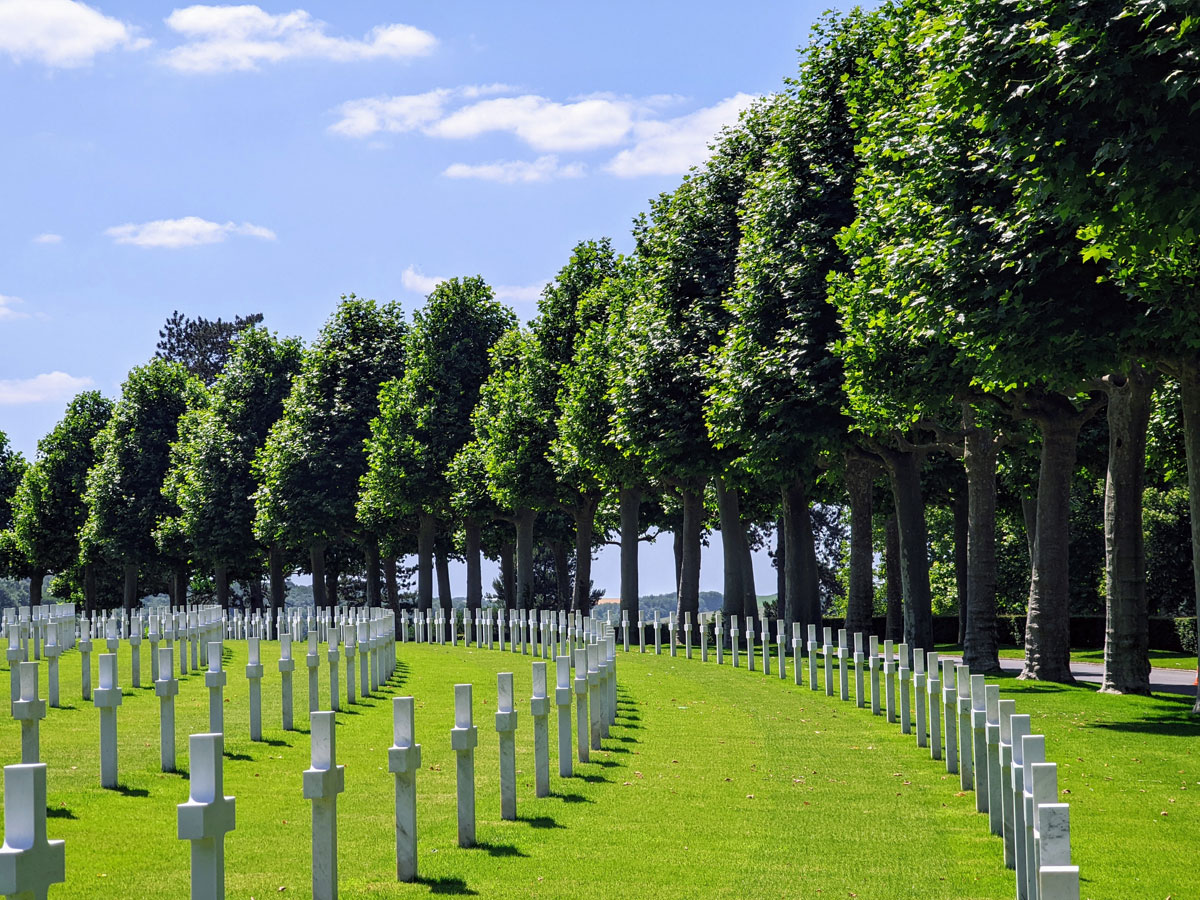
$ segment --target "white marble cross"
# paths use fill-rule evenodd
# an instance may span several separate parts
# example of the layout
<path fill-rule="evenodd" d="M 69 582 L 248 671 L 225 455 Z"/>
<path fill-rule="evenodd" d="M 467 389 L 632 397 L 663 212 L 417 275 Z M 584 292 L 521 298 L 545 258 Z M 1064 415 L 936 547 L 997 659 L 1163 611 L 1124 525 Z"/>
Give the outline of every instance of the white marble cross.
<path fill-rule="evenodd" d="M 473 723 L 472 684 L 455 684 L 455 726 L 451 732 L 451 747 L 456 753 L 458 843 L 461 848 L 469 848 L 475 845 L 475 808 L 474 751 L 478 741 L 477 728 Z"/>
<path fill-rule="evenodd" d="M 287 630 L 280 630 L 279 635 L 281 656 L 278 662 L 278 669 L 281 674 L 281 690 L 282 726 L 284 730 L 293 730 L 293 692 L 292 675 L 295 665 L 295 661 L 292 657 L 292 632 Z"/>
<path fill-rule="evenodd" d="M 303 798 L 312 801 L 312 893 L 314 900 L 335 900 L 338 892 L 337 859 L 338 854 L 337 827 L 337 796 L 344 791 L 344 766 L 336 764 L 336 714 L 331 711 L 313 711 L 310 716 L 311 739 L 310 768 L 303 771 Z"/>
<path fill-rule="evenodd" d="M 395 777 L 395 811 L 397 871 L 397 881 L 408 882 L 415 880 L 417 872 L 416 776 L 421 767 L 421 746 L 415 742 L 414 715 L 414 698 L 410 697 L 393 697 L 393 744 L 389 749 L 389 770 Z"/>
<path fill-rule="evenodd" d="M 599 648 L 594 639 L 589 642 L 586 649 L 590 735 L 590 748 L 594 750 L 602 749 L 601 744 L 602 737 L 601 733 L 602 705 L 600 692 Z"/>
<path fill-rule="evenodd" d="M 1003 827 L 1002 793 L 999 744 L 1000 740 L 999 705 L 999 685 L 987 684 L 985 688 L 985 741 L 989 826 L 991 834 L 1002 837 Z"/>
<path fill-rule="evenodd" d="M 117 659 L 115 654 L 101 654 L 99 658 L 99 679 L 100 685 L 94 692 L 94 704 L 100 711 L 100 731 L 101 787 L 115 789 L 118 785 L 118 769 L 117 708 L 121 705 L 123 698 L 122 691 L 117 682 Z"/>
<path fill-rule="evenodd" d="M 532 674 L 531 714 L 534 724 L 535 791 L 536 797 L 547 797 L 550 791 L 548 732 L 549 699 L 547 695 L 547 684 L 546 663 L 542 661 L 532 663 Z"/>
<path fill-rule="evenodd" d="M 571 700 L 571 673 L 570 656 L 560 655 L 555 658 L 556 672 L 556 688 L 555 701 L 558 711 L 558 753 L 560 777 L 570 777 L 572 773 L 571 728 L 570 710 Z"/>
<path fill-rule="evenodd" d="M 28 765 L 40 762 L 40 720 L 46 717 L 47 711 L 46 702 L 38 697 L 39 681 L 39 666 L 37 662 L 22 662 L 16 664 L 19 668 L 20 699 L 12 702 L 12 714 L 21 724 L 21 763 Z"/>
<path fill-rule="evenodd" d="M 63 840 L 47 840 L 47 813 L 46 764 L 34 763 L 4 766 L 4 843 L 0 851 L 0 894 L 22 900 L 47 900 L 49 886 L 65 882 L 65 852 Z"/>
<path fill-rule="evenodd" d="M 222 666 L 222 644 L 218 642 L 208 642 L 208 670 L 204 675 L 205 684 L 209 691 L 209 733 L 224 733 L 223 689 L 227 682 L 227 675 Z"/>
<path fill-rule="evenodd" d="M 590 762 L 590 729 L 588 663 L 588 654 L 586 649 L 574 649 L 575 676 L 573 685 L 577 700 L 576 705 L 577 752 L 580 763 Z"/>
<path fill-rule="evenodd" d="M 515 820 L 516 816 L 515 732 L 517 725 L 517 714 L 514 707 L 513 673 L 499 673 L 497 677 L 498 693 L 495 717 L 495 729 L 499 736 L 499 744 L 501 819 Z"/>
<path fill-rule="evenodd" d="M 263 674 L 263 668 L 260 656 L 260 638 L 250 636 L 247 640 L 248 650 L 248 661 L 245 672 L 249 683 L 249 723 L 250 737 L 252 741 L 262 741 L 261 712 L 261 685 Z"/>
<path fill-rule="evenodd" d="M 224 862 L 224 836 L 236 827 L 236 798 L 223 795 L 223 734 L 191 734 L 189 741 L 189 800 L 177 806 L 177 834 L 179 839 L 191 841 L 191 900 L 223 900 L 225 893 Z"/>
<path fill-rule="evenodd" d="M 172 772 L 176 768 L 174 699 L 179 691 L 179 682 L 174 678 L 173 649 L 169 646 L 159 650 L 159 678 L 154 682 L 155 692 L 160 699 L 160 760 L 162 772 Z"/>

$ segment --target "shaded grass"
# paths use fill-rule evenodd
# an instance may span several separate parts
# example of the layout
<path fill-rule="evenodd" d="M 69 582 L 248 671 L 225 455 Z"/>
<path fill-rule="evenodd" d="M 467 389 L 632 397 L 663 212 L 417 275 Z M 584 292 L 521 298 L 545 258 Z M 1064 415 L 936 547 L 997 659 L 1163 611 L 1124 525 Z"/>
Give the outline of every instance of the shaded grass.
<path fill-rule="evenodd" d="M 339 801 L 342 897 L 420 897 L 432 894 L 501 897 L 748 897 L 1008 898 L 1013 894 L 1013 876 L 1003 868 L 1001 846 L 956 778 L 881 718 L 776 677 L 664 656 L 618 653 L 620 688 L 617 723 L 604 747 L 568 781 L 557 777 L 555 713 L 550 714 L 552 797 L 533 798 L 532 722 L 525 699 L 518 704 L 518 822 L 499 820 L 498 745 L 493 723 L 496 671 L 513 671 L 518 698 L 530 696 L 530 658 L 511 653 L 406 645 L 397 648 L 404 663 L 402 692 L 414 695 L 424 767 L 418 777 L 419 881 L 411 886 L 394 883 L 393 778 L 386 770 L 391 735 L 390 702 L 383 694 L 338 717 L 338 761 L 346 765 L 346 792 Z M 1003 692 L 1034 717 L 1034 730 L 1046 734 L 1048 756 L 1060 764 L 1059 784 L 1072 808 L 1073 846 L 1086 898 L 1200 897 L 1193 852 L 1200 841 L 1199 727 L 1183 697 L 1106 697 L 1089 688 L 1000 680 Z M 186 777 L 158 772 L 158 701 L 151 689 L 129 690 L 119 714 L 122 791 L 98 787 L 98 713 L 79 699 L 79 654 L 70 652 L 62 661 L 62 699 L 76 709 L 52 710 L 42 725 L 42 756 L 49 766 L 50 837 L 66 839 L 68 880 L 53 896 L 98 898 L 188 896 L 188 846 L 175 838 L 175 805 L 187 799 Z M 277 644 L 264 644 L 264 743 L 248 741 L 245 643 L 226 644 L 226 793 L 236 796 L 238 828 L 226 840 L 228 896 L 309 896 L 310 805 L 301 798 L 301 772 L 310 762 L 307 735 L 281 731 Z M 478 848 L 456 847 L 455 760 L 449 746 L 454 682 L 475 683 Z M 206 731 L 208 693 L 200 673 L 185 678 L 177 704 L 179 766 L 188 768 L 186 733 Z M 296 724 L 307 727 L 307 673 L 301 660 L 294 679 Z M 19 728 L 12 722 L 0 735 L 0 757 L 10 762 L 19 756 Z M 322 708 L 328 708 L 328 669 L 321 667 Z M 121 681 L 129 684 L 128 647 L 122 648 Z"/>

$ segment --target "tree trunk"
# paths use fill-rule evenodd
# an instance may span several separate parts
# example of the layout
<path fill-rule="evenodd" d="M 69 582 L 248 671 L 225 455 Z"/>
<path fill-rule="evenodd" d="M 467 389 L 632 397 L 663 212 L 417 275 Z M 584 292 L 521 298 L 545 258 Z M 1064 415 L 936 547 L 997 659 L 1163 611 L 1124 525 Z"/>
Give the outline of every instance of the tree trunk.
<path fill-rule="evenodd" d="M 434 547 L 436 528 L 436 519 L 431 515 L 421 510 L 418 514 L 418 583 L 417 600 L 418 610 L 429 611 L 433 607 Z"/>
<path fill-rule="evenodd" d="M 310 566 L 312 578 L 312 589 L 314 606 L 321 608 L 327 607 L 325 573 L 325 559 L 324 554 L 326 545 L 325 541 L 316 541 L 310 547 Z"/>
<path fill-rule="evenodd" d="M 514 542 L 501 542 L 499 554 L 500 558 L 501 603 L 505 609 L 511 609 L 515 607 L 516 593 L 516 580 L 514 562 Z"/>
<path fill-rule="evenodd" d="M 284 607 L 286 591 L 283 567 L 283 551 L 276 545 L 272 545 L 269 551 L 269 584 L 271 609 L 273 614 Z"/>
<path fill-rule="evenodd" d="M 810 624 L 820 625 L 819 582 L 815 559 L 815 544 L 810 513 L 803 481 L 798 478 L 786 484 L 781 490 L 782 513 L 785 535 L 785 601 L 783 609 L 786 629 L 790 632 L 792 624 L 799 623 L 804 630 Z"/>
<path fill-rule="evenodd" d="M 727 618 L 732 615 L 742 616 L 745 612 L 745 578 L 742 569 L 742 563 L 745 555 L 742 546 L 744 539 L 740 517 L 740 498 L 737 490 L 727 488 L 723 477 L 717 477 L 714 481 L 723 551 L 723 590 L 722 613 Z"/>
<path fill-rule="evenodd" d="M 366 590 L 366 602 L 368 607 L 381 607 L 380 560 L 379 542 L 375 534 L 368 534 L 363 539 L 364 547 Z"/>
<path fill-rule="evenodd" d="M 1122 384 L 1117 384 L 1117 378 L 1110 379 L 1107 413 L 1109 432 L 1109 452 L 1104 511 L 1106 557 L 1106 636 L 1104 654 L 1104 673 L 1101 692 L 1150 694 L 1149 634 L 1143 523 L 1143 495 L 1147 430 L 1157 375 L 1135 364 Z"/>
<path fill-rule="evenodd" d="M 683 556 L 683 536 L 682 523 L 674 529 L 672 537 L 675 571 L 675 583 L 677 587 L 677 599 L 678 597 L 678 586 L 682 576 Z"/>
<path fill-rule="evenodd" d="M 683 518 L 681 531 L 682 553 L 680 576 L 677 585 L 677 613 L 681 622 L 685 614 L 690 614 L 694 623 L 699 615 L 699 584 L 701 561 L 701 528 L 704 514 L 703 505 L 703 484 L 694 489 L 686 488 L 682 490 Z"/>
<path fill-rule="evenodd" d="M 174 567 L 173 577 L 172 578 L 175 594 L 174 602 L 177 607 L 186 607 L 188 599 L 189 576 L 187 562 L 177 562 Z"/>
<path fill-rule="evenodd" d="M 1191 360 L 1180 367 L 1179 377 L 1181 402 L 1188 473 L 1189 503 L 1194 584 L 1197 618 L 1200 623 L 1200 360 Z M 1200 689 L 1198 689 L 1197 698 L 1193 708 L 1193 714 L 1200 715 Z M 1197 677 L 1200 678 L 1200 658 L 1198 658 Z"/>
<path fill-rule="evenodd" d="M 997 444 L 991 430 L 977 427 L 972 406 L 964 403 L 964 466 L 967 477 L 967 627 L 963 642 L 965 662 L 973 673 L 1000 674 L 996 625 L 996 557 L 995 553 Z"/>
<path fill-rule="evenodd" d="M 434 545 L 439 606 L 445 612 L 449 612 L 453 606 L 453 600 L 448 568 L 449 558 L 449 544 L 445 536 L 439 535 L 435 540 Z"/>
<path fill-rule="evenodd" d="M 339 580 L 342 562 L 340 554 L 334 553 L 325 566 L 326 602 L 331 609 L 339 604 Z"/>
<path fill-rule="evenodd" d="M 481 527 L 478 521 L 471 517 L 467 517 L 464 522 L 464 543 L 466 574 L 466 609 L 472 611 L 480 610 L 482 604 L 481 547 Z"/>
<path fill-rule="evenodd" d="M 1037 498 L 1037 516 L 1025 641 L 1025 665 L 1019 678 L 1074 683 L 1070 670 L 1069 591 L 1069 532 L 1070 488 L 1075 465 L 1078 434 L 1085 418 L 1064 398 L 1053 409 L 1048 403 L 1036 418 L 1042 437 Z"/>
<path fill-rule="evenodd" d="M 591 576 L 592 564 L 592 543 L 594 531 L 594 522 L 599 500 L 599 496 L 587 496 L 582 499 L 575 513 L 576 535 L 575 540 L 576 562 L 572 608 L 581 612 L 586 616 L 590 614 L 592 582 Z"/>
<path fill-rule="evenodd" d="M 569 610 L 572 593 L 572 588 L 569 569 L 569 559 L 568 546 L 565 541 L 555 540 L 548 542 L 554 564 L 556 586 L 555 591 L 555 609 Z"/>
<path fill-rule="evenodd" d="M 856 633 L 871 634 L 874 605 L 873 510 L 872 497 L 875 466 L 867 459 L 857 454 L 847 454 L 845 476 L 851 519 L 849 581 L 845 627 L 850 636 Z"/>
<path fill-rule="evenodd" d="M 952 504 L 954 535 L 954 551 L 955 577 L 958 613 L 958 644 L 965 647 L 970 611 L 968 598 L 969 564 L 969 490 L 955 489 L 952 499 Z"/>
<path fill-rule="evenodd" d="M 745 524 L 738 529 L 740 555 L 741 553 L 740 566 L 743 577 L 742 581 L 743 601 L 743 615 L 752 615 L 756 618 L 760 616 L 753 566 L 753 557 L 750 543 L 748 539 Z"/>
<path fill-rule="evenodd" d="M 223 562 L 217 562 L 214 567 L 214 578 L 216 601 L 220 608 L 224 610 L 228 609 L 230 599 L 228 573 L 228 565 Z"/>
<path fill-rule="evenodd" d="M 899 534 L 900 568 L 903 597 L 904 639 L 911 651 L 918 648 L 933 651 L 932 604 L 929 577 L 928 538 L 921 484 L 919 454 L 911 452 L 887 451 L 884 456 L 891 478 Z"/>
<path fill-rule="evenodd" d="M 137 603 L 138 599 L 138 564 L 126 562 L 123 568 L 124 575 L 123 594 L 123 607 L 126 611 L 132 610 Z"/>
<path fill-rule="evenodd" d="M 252 577 L 248 583 L 248 592 L 251 609 L 255 611 L 260 611 L 263 607 L 263 595 L 261 577 Z"/>
<path fill-rule="evenodd" d="M 786 579 L 786 562 L 787 556 L 786 552 L 785 527 L 783 519 L 779 518 L 776 524 L 776 548 L 775 552 L 776 580 L 776 599 L 779 618 L 783 618 L 785 613 Z"/>
<path fill-rule="evenodd" d="M 533 588 L 533 545 L 536 514 L 532 509 L 524 508 L 516 511 L 516 591 L 515 604 L 518 609 L 528 609 Z"/>
<path fill-rule="evenodd" d="M 97 598 L 97 590 L 95 568 L 94 564 L 90 563 L 86 563 L 84 567 L 84 600 L 85 612 L 90 616 L 96 608 Z"/>
<path fill-rule="evenodd" d="M 386 595 L 386 600 L 390 608 L 394 611 L 399 612 L 399 598 L 397 572 L 397 556 L 388 554 L 382 561 L 384 584 Z"/>
<path fill-rule="evenodd" d="M 620 611 L 628 614 L 630 622 L 636 622 L 639 610 L 638 560 L 639 554 L 639 518 L 641 498 L 641 491 L 635 488 L 623 487 L 619 495 L 620 527 Z"/>
<path fill-rule="evenodd" d="M 885 639 L 899 642 L 903 640 L 903 591 L 901 574 L 899 529 L 896 516 L 894 512 L 885 520 L 885 580 L 886 584 L 885 617 Z"/>
<path fill-rule="evenodd" d="M 44 572 L 39 571 L 31 573 L 30 577 L 29 594 L 30 608 L 42 605 L 43 600 L 43 588 Z"/>
<path fill-rule="evenodd" d="M 1032 571 L 1037 528 L 1037 509 L 1036 488 L 1034 488 L 1035 494 L 1023 494 L 1021 498 L 1021 507 L 1026 536 L 1030 570 Z"/>

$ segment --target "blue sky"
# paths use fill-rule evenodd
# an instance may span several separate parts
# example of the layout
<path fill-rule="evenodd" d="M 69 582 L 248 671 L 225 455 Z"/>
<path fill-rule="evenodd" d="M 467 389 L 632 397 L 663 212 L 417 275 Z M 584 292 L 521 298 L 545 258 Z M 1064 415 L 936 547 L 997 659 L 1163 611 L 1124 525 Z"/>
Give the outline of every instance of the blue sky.
<path fill-rule="evenodd" d="M 188 6 L 127 0 L 0 0 L 0 211 L 0 429 L 28 456 L 76 391 L 93 386 L 115 397 L 125 372 L 152 356 L 159 328 L 173 310 L 214 318 L 261 311 L 270 329 L 311 340 L 342 292 L 418 306 L 438 276 L 482 274 L 525 320 L 533 314 L 538 291 L 580 239 L 607 236 L 628 250 L 631 218 L 704 156 L 706 139 L 753 97 L 775 90 L 796 71 L 796 49 L 825 4 L 805 2 L 575 3 L 377 2 Z M 644 592 L 671 591 L 669 542 L 660 542 L 641 567 Z M 616 593 L 615 557 L 606 550 L 597 564 L 596 584 Z M 709 565 L 703 587 L 720 589 L 719 568 Z"/>

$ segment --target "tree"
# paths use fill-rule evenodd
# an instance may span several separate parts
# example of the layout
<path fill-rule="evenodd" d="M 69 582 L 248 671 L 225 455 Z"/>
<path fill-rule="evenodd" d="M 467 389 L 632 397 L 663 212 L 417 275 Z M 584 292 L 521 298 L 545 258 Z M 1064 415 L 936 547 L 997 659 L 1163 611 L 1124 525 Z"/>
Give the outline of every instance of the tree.
<path fill-rule="evenodd" d="M 270 428 L 278 420 L 303 356 L 299 339 L 278 340 L 263 328 L 244 328 L 233 342 L 230 357 L 208 391 L 207 402 L 190 408 L 179 421 L 179 440 L 171 447 L 171 465 L 163 485 L 163 493 L 177 511 L 159 527 L 162 534 L 179 529 L 199 557 L 213 565 L 217 600 L 223 608 L 229 605 L 229 574 L 258 577 L 262 552 L 253 535 L 255 478 L 252 469 L 253 456 L 264 443 Z"/>
<path fill-rule="evenodd" d="M 367 469 L 366 440 L 370 434 L 370 421 L 377 415 L 380 386 L 403 375 L 406 326 L 401 307 L 395 303 L 380 304 L 351 295 L 344 297 L 307 352 L 283 406 L 282 415 L 270 429 L 264 444 L 255 455 L 251 470 L 256 481 L 254 534 L 264 543 L 309 553 L 315 602 L 322 607 L 334 601 L 326 586 L 325 553 L 330 544 L 356 542 L 373 547 L 375 536 L 361 532 L 355 514 L 360 481 Z M 368 566 L 368 589 L 374 603 L 379 597 L 377 571 Z"/>
<path fill-rule="evenodd" d="M 80 557 L 80 531 L 87 517 L 87 508 L 84 501 L 87 473 L 97 461 L 93 442 L 112 414 L 114 404 L 95 390 L 78 394 L 69 404 L 62 420 L 39 442 L 36 460 L 26 471 L 16 492 L 13 504 L 13 530 L 16 541 L 31 570 L 30 596 L 31 606 L 40 603 L 42 573 L 70 574 L 77 568 Z"/>
<path fill-rule="evenodd" d="M 22 455 L 10 448 L 7 435 L 0 431 L 0 574 L 9 577 L 21 578 L 30 576 L 30 562 L 13 531 L 14 517 L 18 491 L 27 470 L 27 464 Z M 31 582 L 31 600 L 35 594 Z M 38 588 L 40 592 L 40 577 Z"/>
<path fill-rule="evenodd" d="M 85 501 L 88 513 L 81 533 L 82 557 L 86 564 L 107 558 L 124 566 L 123 605 L 129 610 L 136 602 L 139 567 L 160 564 L 164 559 L 154 535 L 158 521 L 175 512 L 161 491 L 169 463 L 170 444 L 177 439 L 179 420 L 202 387 L 181 365 L 158 358 L 131 371 L 110 417 L 95 439 L 96 462 L 86 476 Z"/>
<path fill-rule="evenodd" d="M 229 356 L 235 339 L 239 333 L 262 322 L 264 316 L 260 313 L 237 317 L 230 323 L 221 319 L 209 320 L 203 317 L 190 318 L 175 310 L 160 331 L 155 357 L 178 362 L 206 385 L 211 385 L 224 367 Z"/>
<path fill-rule="evenodd" d="M 446 473 L 457 452 L 471 439 L 471 414 L 478 401 L 480 389 L 490 372 L 489 349 L 516 322 L 513 312 L 495 300 L 492 290 L 480 276 L 446 280 L 437 285 L 415 316 L 405 339 L 406 367 L 402 378 L 386 383 L 379 394 L 379 415 L 371 421 L 367 445 L 368 467 L 362 479 L 358 510 L 359 522 L 380 534 L 392 532 L 413 519 L 418 522 L 418 609 L 432 608 L 434 540 L 439 528 L 444 528 L 450 514 L 452 487 Z"/>

